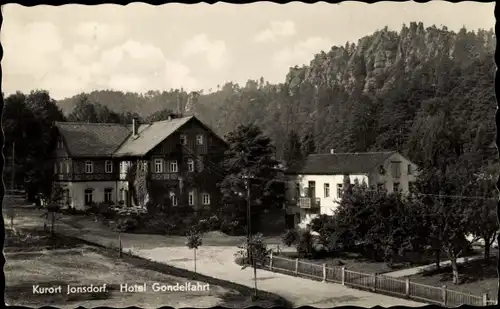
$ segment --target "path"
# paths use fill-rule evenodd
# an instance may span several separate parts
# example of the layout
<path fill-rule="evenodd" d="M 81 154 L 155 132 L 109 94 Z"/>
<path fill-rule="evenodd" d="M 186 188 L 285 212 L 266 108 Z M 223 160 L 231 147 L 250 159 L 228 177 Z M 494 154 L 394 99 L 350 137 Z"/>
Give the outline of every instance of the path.
<path fill-rule="evenodd" d="M 336 283 L 325 283 L 271 272 L 264 270 L 258 270 L 258 287 L 263 290 L 277 294 L 289 300 L 297 307 L 304 305 L 309 305 L 321 308 L 344 305 L 371 307 L 376 304 L 382 306 L 393 306 L 398 305 L 416 307 L 425 305 L 425 304 L 349 288 Z M 180 239 L 155 235 L 142 235 L 122 234 L 124 252 L 129 251 L 139 256 L 180 268 L 192 271 L 194 267 L 193 260 L 193 251 L 188 249 L 184 244 L 177 244 Z M 253 274 L 253 269 L 249 268 L 243 269 L 234 262 L 234 254 L 238 249 L 233 245 L 229 246 L 225 245 L 211 246 L 204 245 L 197 252 L 197 271 L 204 275 L 221 279 L 250 287 L 254 287 Z M 75 228 L 61 221 L 57 221 L 56 232 L 106 246 L 117 245 L 117 233 L 101 227 L 97 224 L 86 224 L 85 228 Z M 160 246 L 152 247 L 153 242 L 157 242 Z M 31 216 L 37 222 L 36 214 Z M 170 245 L 161 247 L 161 243 Z"/>
<path fill-rule="evenodd" d="M 405 269 L 397 271 L 382 274 L 385 276 L 397 278 L 411 276 L 420 273 L 424 271 L 429 271 L 433 270 L 437 268 L 435 264 L 428 264 L 430 265 L 425 265 L 417 267 Z M 468 261 L 470 261 L 483 258 L 482 254 L 477 256 L 465 257 L 457 259 L 457 264 L 462 264 Z M 449 260 L 445 260 L 447 261 L 441 261 L 440 263 L 440 267 L 445 267 L 451 265 L 451 261 Z"/>

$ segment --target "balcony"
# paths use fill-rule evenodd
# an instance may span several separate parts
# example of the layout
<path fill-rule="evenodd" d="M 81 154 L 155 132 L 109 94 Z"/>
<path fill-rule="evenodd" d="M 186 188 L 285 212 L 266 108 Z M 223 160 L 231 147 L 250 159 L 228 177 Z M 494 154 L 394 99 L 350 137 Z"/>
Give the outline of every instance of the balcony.
<path fill-rule="evenodd" d="M 299 197 L 297 200 L 297 204 L 300 208 L 307 209 L 319 208 L 320 206 L 320 198 L 303 197 Z"/>

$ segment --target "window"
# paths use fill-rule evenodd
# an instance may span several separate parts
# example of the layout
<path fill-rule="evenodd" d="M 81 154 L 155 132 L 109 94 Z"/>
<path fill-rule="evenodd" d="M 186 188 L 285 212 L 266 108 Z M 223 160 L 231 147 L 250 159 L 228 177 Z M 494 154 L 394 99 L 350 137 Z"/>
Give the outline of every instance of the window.
<path fill-rule="evenodd" d="M 385 190 L 385 184 L 383 183 L 378 183 L 377 186 L 378 191 L 382 191 Z"/>
<path fill-rule="evenodd" d="M 204 166 L 203 165 L 203 159 L 201 156 L 197 158 L 197 171 L 199 172 L 203 171 Z"/>
<path fill-rule="evenodd" d="M 120 173 L 122 174 L 126 174 L 127 172 L 127 162 L 123 161 L 121 161 L 120 164 Z"/>
<path fill-rule="evenodd" d="M 60 174 L 64 173 L 64 162 L 60 161 L 62 162 L 59 162 L 59 173 L 62 173 Z"/>
<path fill-rule="evenodd" d="M 203 194 L 202 195 L 202 201 L 203 205 L 210 205 L 210 195 L 206 193 L 205 193 Z"/>
<path fill-rule="evenodd" d="M 92 204 L 93 200 L 93 189 L 85 189 L 85 194 L 84 199 L 85 205 L 89 205 Z"/>
<path fill-rule="evenodd" d="M 58 167 L 57 163 L 54 163 L 54 174 L 57 174 L 58 172 Z"/>
<path fill-rule="evenodd" d="M 398 192 L 400 189 L 400 184 L 398 182 L 394 182 L 396 183 L 393 183 L 393 192 Z"/>
<path fill-rule="evenodd" d="M 195 205 L 194 204 L 194 192 L 192 191 L 190 191 L 188 195 L 188 204 L 191 206 Z"/>
<path fill-rule="evenodd" d="M 155 173 L 162 173 L 163 171 L 163 160 L 161 159 L 155 159 L 154 161 L 155 169 Z"/>
<path fill-rule="evenodd" d="M 57 141 L 57 149 L 64 149 L 64 143 L 62 138 L 59 138 Z"/>
<path fill-rule="evenodd" d="M 67 162 L 65 163 L 66 169 L 66 173 L 69 174 L 70 172 L 70 166 L 69 162 Z"/>
<path fill-rule="evenodd" d="M 187 136 L 185 135 L 180 135 L 180 141 L 181 145 L 187 145 Z"/>
<path fill-rule="evenodd" d="M 178 168 L 177 161 L 170 161 L 170 172 L 178 172 Z"/>
<path fill-rule="evenodd" d="M 300 183 L 295 183 L 295 194 L 297 195 L 295 195 L 297 198 L 300 197 L 301 192 Z"/>
<path fill-rule="evenodd" d="M 395 178 L 399 178 L 401 175 L 400 162 L 391 162 L 392 172 L 392 176 Z"/>
<path fill-rule="evenodd" d="M 111 188 L 105 188 L 104 193 L 104 202 L 107 203 L 111 203 L 113 201 L 112 194 L 113 189 Z"/>
<path fill-rule="evenodd" d="M 326 198 L 330 196 L 330 185 L 329 183 L 325 183 L 324 186 L 324 197 Z"/>
<path fill-rule="evenodd" d="M 194 172 L 194 161 L 193 159 L 189 159 L 187 160 L 188 172 Z"/>
<path fill-rule="evenodd" d="M 203 145 L 203 135 L 197 135 L 196 138 L 196 144 L 199 145 Z"/>
<path fill-rule="evenodd" d="M 178 204 L 178 199 L 176 195 L 174 194 L 176 193 L 171 192 L 170 194 L 170 198 L 172 205 L 173 206 L 177 206 Z"/>
<path fill-rule="evenodd" d="M 408 164 L 407 169 L 407 173 L 408 175 L 412 175 L 413 173 L 412 165 L 410 164 Z"/>
<path fill-rule="evenodd" d="M 341 184 L 337 184 L 337 197 L 341 197 L 343 192 L 343 185 Z"/>
<path fill-rule="evenodd" d="M 113 169 L 112 161 L 110 160 L 106 160 L 105 163 L 105 172 L 108 173 L 112 173 Z"/>
<path fill-rule="evenodd" d="M 85 173 L 93 173 L 93 162 L 91 161 L 86 161 L 85 164 Z"/>

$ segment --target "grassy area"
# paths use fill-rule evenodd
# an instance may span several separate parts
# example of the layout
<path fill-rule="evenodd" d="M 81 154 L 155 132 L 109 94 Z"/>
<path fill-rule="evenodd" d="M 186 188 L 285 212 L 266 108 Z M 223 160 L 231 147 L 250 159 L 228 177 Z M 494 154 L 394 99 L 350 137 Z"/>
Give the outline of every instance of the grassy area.
<path fill-rule="evenodd" d="M 315 259 L 308 259 L 300 258 L 301 261 L 317 264 L 325 264 L 332 267 L 344 266 L 346 269 L 359 272 L 368 273 L 382 273 L 394 271 L 406 268 L 401 264 L 395 266 L 391 268 L 384 262 L 378 262 L 370 260 L 364 257 L 360 253 L 344 252 L 339 252 L 336 257 L 321 258 Z M 279 256 L 293 259 L 298 258 L 298 254 L 295 252 L 282 252 Z M 409 267 L 414 267 L 412 266 L 406 266 Z"/>
<path fill-rule="evenodd" d="M 257 305 L 266 307 L 287 303 L 279 297 L 268 293 L 262 294 L 260 299 L 253 301 L 251 289 L 228 285 L 224 287 L 210 281 L 188 276 L 190 272 L 184 271 L 184 276 L 180 276 L 180 271 L 171 271 L 168 266 L 156 265 L 147 261 L 129 256 L 119 259 L 114 251 L 93 247 L 71 239 L 59 236 L 52 238 L 35 231 L 6 234 L 8 241 L 5 252 L 7 262 L 4 269 L 6 280 L 6 301 L 11 304 L 29 306 L 37 306 L 50 305 L 64 308 L 77 306 L 92 307 L 110 305 L 122 307 L 134 305 L 150 308 L 157 308 L 165 305 L 175 307 L 209 307 L 217 305 L 238 308 Z M 210 283 L 210 289 L 206 291 L 174 292 L 153 292 L 150 287 L 156 282 L 170 285 L 201 282 L 201 284 Z M 107 291 L 99 293 L 66 294 L 67 285 L 101 285 L 107 283 Z M 150 290 L 143 293 L 129 293 L 121 292 L 119 287 L 121 283 L 134 284 L 146 283 Z M 33 284 L 41 287 L 62 286 L 62 293 L 40 295 L 33 292 Z"/>
<path fill-rule="evenodd" d="M 10 230 L 10 221 L 4 212 L 4 221 L 6 225 L 5 252 L 6 262 L 4 270 L 6 278 L 6 302 L 13 305 L 38 306 L 50 305 L 65 308 L 80 306 L 93 307 L 111 305 L 121 307 L 135 305 L 147 308 L 157 308 L 162 306 L 183 307 L 209 307 L 217 305 L 236 308 L 252 306 L 270 307 L 275 305 L 288 306 L 288 302 L 280 296 L 260 291 L 258 300 L 252 298 L 253 290 L 248 287 L 217 279 L 195 274 L 189 271 L 131 256 L 125 253 L 122 259 L 117 259 L 117 252 L 103 247 L 97 247 L 76 239 L 59 235 L 52 237 L 43 230 L 42 211 L 27 207 L 16 209 L 14 224 L 14 231 Z M 154 292 L 150 290 L 145 293 L 122 293 L 119 289 L 120 283 L 145 283 L 149 288 L 154 281 L 165 284 L 210 283 L 210 291 L 182 292 Z M 107 283 L 107 291 L 102 293 L 66 294 L 67 284 L 82 285 L 92 284 L 95 286 Z M 39 295 L 33 293 L 33 285 L 48 286 L 61 285 L 63 293 Z M 166 242 L 171 242 L 169 238 L 155 235 L 159 237 L 148 242 L 149 246 L 160 246 Z M 132 235 L 134 242 L 146 242 L 150 235 Z M 102 233 L 104 238 L 115 239 L 115 232 L 103 228 Z M 97 226 L 85 226 L 89 223 L 88 218 L 80 222 L 82 233 Z M 185 245 L 185 238 L 178 237 L 179 244 Z M 224 238 L 219 235 L 212 235 L 213 239 Z M 63 231 L 62 227 L 57 227 L 56 232 Z M 65 216 L 65 220 L 73 220 Z"/>
<path fill-rule="evenodd" d="M 344 266 L 348 270 L 365 273 L 374 273 L 381 274 L 415 267 L 423 265 L 434 264 L 433 255 L 425 256 L 419 256 L 418 258 L 419 262 L 407 263 L 394 263 L 391 268 L 384 261 L 375 261 L 366 257 L 360 253 L 354 252 L 337 252 L 335 256 L 332 257 L 309 259 L 300 258 L 301 261 L 317 264 L 325 264 L 332 267 Z M 294 259 L 299 257 L 296 252 L 281 252 L 278 256 Z M 476 251 L 471 251 L 465 256 L 471 256 L 481 254 Z M 446 257 L 442 257 L 442 260 L 446 260 Z M 414 262 L 417 259 L 413 258 Z"/>
<path fill-rule="evenodd" d="M 489 262 L 485 262 L 483 259 L 473 260 L 458 266 L 459 268 L 459 276 L 462 282 L 461 284 L 455 285 L 452 281 L 452 271 L 451 266 L 442 267 L 440 270 L 425 271 L 415 275 L 409 276 L 410 280 L 415 282 L 433 286 L 441 286 L 446 285 L 449 289 L 479 296 L 486 292 L 491 298 L 496 298 L 498 290 L 497 258 L 498 254 L 497 252 L 492 252 Z"/>

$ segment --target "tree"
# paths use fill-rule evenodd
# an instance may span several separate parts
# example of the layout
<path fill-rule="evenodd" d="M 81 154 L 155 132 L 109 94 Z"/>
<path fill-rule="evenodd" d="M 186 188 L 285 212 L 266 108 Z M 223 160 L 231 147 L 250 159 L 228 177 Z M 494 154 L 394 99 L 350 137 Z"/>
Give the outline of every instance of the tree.
<path fill-rule="evenodd" d="M 54 135 L 53 126 L 55 121 L 63 121 L 64 117 L 61 111 L 57 106 L 55 100 L 52 99 L 47 91 L 38 90 L 26 95 L 19 92 L 6 98 L 3 118 L 7 149 L 7 154 L 12 153 L 12 146 L 15 141 L 15 149 L 16 157 L 15 159 L 16 167 L 15 183 L 18 185 L 23 185 L 30 200 L 34 200 L 37 193 L 42 192 L 47 195 L 49 194 L 51 189 L 50 185 L 53 172 L 53 168 L 50 162 L 50 157 L 51 147 L 54 146 Z"/>
<path fill-rule="evenodd" d="M 420 195 L 422 210 L 421 226 L 427 231 L 428 243 L 432 245 L 437 250 L 443 250 L 451 262 L 454 284 L 459 284 L 460 282 L 457 261 L 458 257 L 467 249 L 470 243 L 465 236 L 471 233 L 473 221 L 469 216 L 470 210 L 470 203 L 465 198 L 455 198 L 458 196 L 467 196 L 471 193 L 467 192 L 472 184 L 472 179 L 470 179 L 466 168 L 463 164 L 457 164 L 448 166 L 444 172 L 436 169 L 428 171 L 423 170 L 419 175 L 419 187 L 430 187 L 439 188 L 437 194 L 433 195 L 424 194 Z M 427 185 L 422 185 L 423 181 Z"/>
<path fill-rule="evenodd" d="M 302 159 L 301 146 L 301 142 L 299 136 L 295 131 L 291 131 L 288 136 L 284 151 L 284 159 L 288 166 L 292 164 L 301 160 Z"/>
<path fill-rule="evenodd" d="M 304 135 L 301 143 L 302 151 L 302 157 L 306 157 L 310 154 L 312 154 L 316 152 L 316 144 L 314 134 L 311 132 L 309 132 Z"/>
<path fill-rule="evenodd" d="M 72 112 L 68 116 L 68 120 L 73 122 L 77 122 L 98 123 L 98 117 L 96 109 L 94 104 L 90 101 L 89 96 L 85 94 L 81 94 Z"/>
<path fill-rule="evenodd" d="M 497 173 L 492 173 L 487 170 L 482 173 L 477 175 L 476 176 L 470 187 L 471 196 L 478 197 L 467 201 L 470 204 L 467 208 L 468 213 L 466 214 L 471 220 L 471 231 L 473 236 L 482 238 L 484 242 L 484 257 L 485 261 L 488 261 L 490 257 L 490 248 L 495 240 L 498 229 L 498 224 L 496 210 L 498 202 L 497 190 L 495 186 L 495 182 L 498 178 Z"/>
<path fill-rule="evenodd" d="M 244 262 L 242 269 L 246 269 L 250 264 L 254 271 L 254 297 L 257 297 L 258 290 L 257 283 L 257 267 L 263 267 L 268 260 L 271 250 L 267 248 L 267 246 L 263 240 L 262 234 L 259 233 L 252 236 L 249 241 L 238 247 L 239 249 L 236 254 L 236 257 L 243 258 Z"/>
<path fill-rule="evenodd" d="M 223 165 L 225 176 L 219 185 L 221 189 L 224 203 L 232 206 L 233 211 L 240 212 L 242 208 L 246 205 L 247 185 L 250 185 L 250 200 L 252 207 L 252 213 L 257 214 L 261 213 L 266 209 L 277 209 L 281 208 L 284 201 L 284 192 L 278 191 L 276 189 L 275 183 L 280 181 L 277 167 L 279 163 L 274 156 L 274 147 L 268 137 L 263 134 L 259 127 L 252 124 L 245 126 L 241 125 L 233 132 L 229 133 L 226 137 L 229 147 L 224 156 Z"/>
<path fill-rule="evenodd" d="M 196 265 L 197 258 L 196 254 L 197 250 L 202 244 L 202 239 L 201 235 L 199 231 L 191 230 L 187 238 L 187 245 L 189 249 L 193 249 L 194 255 L 194 272 L 196 273 Z"/>

